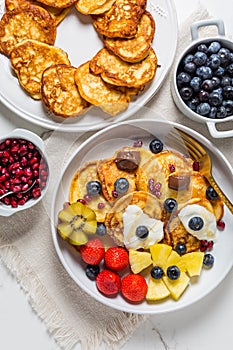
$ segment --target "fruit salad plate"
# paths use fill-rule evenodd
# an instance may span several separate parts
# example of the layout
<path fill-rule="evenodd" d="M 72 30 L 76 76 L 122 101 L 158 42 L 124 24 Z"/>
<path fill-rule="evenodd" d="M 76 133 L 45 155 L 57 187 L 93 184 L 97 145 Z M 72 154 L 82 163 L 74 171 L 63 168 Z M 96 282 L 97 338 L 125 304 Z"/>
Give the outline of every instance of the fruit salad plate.
<path fill-rule="evenodd" d="M 145 314 L 156 314 L 170 312 L 188 306 L 206 296 L 224 279 L 231 268 L 233 263 L 233 257 L 232 253 L 233 245 L 233 237 L 232 233 L 233 217 L 228 208 L 224 204 L 224 214 L 222 220 L 225 224 L 225 229 L 219 232 L 218 238 L 214 244 L 214 249 L 210 251 L 214 257 L 214 265 L 210 268 L 202 268 L 201 274 L 197 277 L 190 279 L 189 284 L 187 288 L 178 300 L 169 297 L 159 301 L 148 301 L 144 299 L 139 303 L 135 304 L 128 301 L 119 293 L 115 296 L 110 298 L 99 292 L 95 281 L 88 278 L 85 269 L 86 265 L 82 259 L 80 253 L 68 242 L 61 237 L 57 230 L 58 222 L 58 216 L 64 205 L 69 199 L 70 186 L 74 175 L 83 165 L 93 161 L 107 159 L 113 155 L 117 150 L 137 144 L 142 143 L 142 147 L 148 149 L 150 145 L 151 140 L 156 138 L 162 141 L 164 147 L 168 150 L 174 148 L 167 136 L 175 127 L 186 132 L 198 141 L 202 143 L 212 158 L 213 166 L 213 176 L 222 189 L 228 196 L 231 202 L 233 199 L 233 190 L 232 185 L 233 177 L 232 168 L 221 152 L 208 140 L 196 132 L 184 126 L 175 123 L 159 120 L 146 119 L 144 120 L 136 120 L 124 122 L 109 126 L 95 134 L 81 145 L 67 162 L 54 191 L 51 207 L 51 227 L 53 240 L 56 251 L 65 269 L 70 276 L 81 288 L 98 301 L 113 308 L 129 312 Z"/>
<path fill-rule="evenodd" d="M 90 109 L 87 113 L 79 117 L 67 118 L 56 117 L 45 109 L 41 101 L 33 100 L 20 86 L 17 78 L 12 72 L 9 59 L 1 53 L 0 58 L 1 71 L 0 90 L 0 101 L 16 114 L 16 118 L 22 118 L 34 124 L 54 130 L 73 132 L 80 132 L 100 129 L 113 123 L 122 121 L 133 115 L 136 112 L 151 99 L 161 86 L 173 62 L 177 43 L 177 20 L 175 7 L 173 1 L 167 0 L 147 0 L 147 10 L 153 15 L 156 25 L 156 30 L 154 39 L 152 45 L 158 58 L 158 69 L 154 78 L 139 95 L 130 102 L 127 110 L 113 117 L 103 112 L 100 108 L 94 107 Z M 55 45 L 67 52 L 71 65 L 77 67 L 91 59 L 103 46 L 101 38 L 93 28 L 91 17 L 80 14 L 74 7 L 59 25 L 57 29 L 57 35 Z M 0 15 L 4 14 L 4 0 L 0 0 Z"/>

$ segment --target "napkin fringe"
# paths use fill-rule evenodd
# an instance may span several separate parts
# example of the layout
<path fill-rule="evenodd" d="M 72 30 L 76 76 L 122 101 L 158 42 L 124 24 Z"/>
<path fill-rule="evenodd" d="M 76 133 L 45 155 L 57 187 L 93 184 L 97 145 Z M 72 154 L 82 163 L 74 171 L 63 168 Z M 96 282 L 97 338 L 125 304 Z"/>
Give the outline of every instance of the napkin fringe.
<path fill-rule="evenodd" d="M 54 302 L 48 295 L 46 288 L 41 283 L 37 275 L 32 270 L 28 263 L 22 257 L 16 247 L 9 244 L 0 245 L 1 256 L 1 260 L 10 272 L 16 279 L 20 286 L 24 291 L 33 310 L 37 313 L 38 317 L 46 323 L 48 330 L 53 336 L 58 345 L 63 349 L 70 350 L 76 345 L 78 336 L 74 329 L 67 327 L 64 318 Z M 116 318 L 111 320 L 105 330 L 101 328 L 96 332 L 92 336 L 88 335 L 80 339 L 82 349 L 89 350 L 97 349 L 105 343 L 108 350 L 114 350 L 119 348 L 119 344 L 123 344 L 129 339 L 130 335 L 141 323 L 145 321 L 146 315 L 124 313 Z"/>

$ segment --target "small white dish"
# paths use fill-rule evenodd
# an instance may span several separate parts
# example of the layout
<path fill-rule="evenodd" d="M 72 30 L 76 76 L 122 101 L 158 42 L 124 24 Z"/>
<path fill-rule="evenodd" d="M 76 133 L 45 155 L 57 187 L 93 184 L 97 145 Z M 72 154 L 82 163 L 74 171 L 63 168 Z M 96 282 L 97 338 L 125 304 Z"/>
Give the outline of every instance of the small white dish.
<path fill-rule="evenodd" d="M 25 129 L 21 129 L 19 128 L 15 129 L 6 135 L 0 137 L 0 142 L 1 144 L 4 140 L 13 138 L 14 139 L 24 139 L 33 143 L 43 156 L 47 164 L 48 172 L 48 176 L 46 182 L 46 186 L 41 190 L 41 194 L 39 198 L 35 199 L 29 199 L 26 203 L 15 208 L 5 204 L 1 202 L 0 205 L 0 216 L 10 216 L 20 211 L 25 210 L 35 205 L 42 200 L 48 188 L 49 184 L 49 180 L 50 174 L 48 161 L 45 152 L 45 148 L 43 140 L 37 135 L 34 133 Z"/>
<path fill-rule="evenodd" d="M 233 121 L 233 115 L 229 116 L 225 118 L 217 119 L 211 119 L 200 115 L 191 110 L 185 103 L 182 99 L 180 95 L 178 90 L 176 81 L 178 68 L 183 58 L 197 47 L 200 43 L 209 43 L 213 41 L 217 41 L 221 43 L 223 47 L 229 48 L 232 52 L 233 48 L 233 41 L 226 38 L 225 34 L 225 30 L 223 21 L 218 19 L 211 19 L 193 23 L 191 26 L 191 31 L 192 41 L 188 47 L 182 52 L 176 62 L 171 83 L 171 89 L 173 98 L 175 103 L 182 113 L 191 119 L 197 122 L 206 124 L 210 133 L 212 137 L 217 138 L 222 138 L 233 137 L 233 130 L 220 131 L 216 129 L 217 124 L 226 122 Z M 212 26 L 210 25 L 216 26 L 218 30 L 218 36 L 212 37 L 200 38 L 198 32 L 201 27 Z"/>

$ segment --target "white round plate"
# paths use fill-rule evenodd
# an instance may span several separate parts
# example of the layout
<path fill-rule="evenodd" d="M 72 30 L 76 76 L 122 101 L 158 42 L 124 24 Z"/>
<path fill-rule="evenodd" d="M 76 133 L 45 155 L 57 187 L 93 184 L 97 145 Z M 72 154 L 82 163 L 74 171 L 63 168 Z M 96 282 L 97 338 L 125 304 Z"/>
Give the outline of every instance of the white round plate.
<path fill-rule="evenodd" d="M 197 140 L 203 143 L 212 158 L 213 164 L 213 175 L 217 182 L 228 196 L 231 201 L 233 201 L 233 172 L 230 165 L 223 155 L 212 143 L 196 132 L 188 128 L 181 125 L 165 121 L 145 120 L 134 120 L 110 126 L 97 133 L 82 144 L 68 161 L 55 189 L 52 201 L 51 216 L 51 226 L 53 239 L 56 251 L 65 269 L 72 278 L 83 290 L 102 303 L 114 308 L 128 312 L 147 314 L 163 313 L 173 311 L 188 306 L 202 298 L 212 291 L 223 279 L 227 275 L 233 264 L 233 234 L 232 236 L 233 216 L 226 206 L 225 209 L 224 219 L 226 226 L 224 231 L 220 232 L 218 240 L 214 247 L 213 254 L 216 260 L 214 265 L 210 270 L 203 269 L 198 281 L 190 285 L 178 301 L 174 301 L 171 299 L 158 303 L 148 303 L 145 301 L 138 305 L 134 305 L 127 302 L 119 295 L 115 298 L 107 298 L 98 292 L 95 282 L 91 281 L 85 276 L 84 265 L 81 261 L 79 253 L 75 252 L 74 249 L 57 235 L 56 229 L 58 213 L 62 208 L 64 202 L 68 201 L 70 183 L 74 174 L 80 166 L 88 161 L 107 158 L 112 156 L 114 152 L 124 146 L 128 146 L 132 145 L 134 140 L 143 139 L 145 147 L 152 138 L 157 137 L 161 139 L 167 148 L 173 148 L 166 140 L 167 133 L 175 127 L 177 127 L 191 135 Z"/>
<path fill-rule="evenodd" d="M 170 68 L 174 58 L 177 42 L 177 20 L 175 7 L 172 0 L 147 0 L 147 8 L 154 17 L 156 24 L 156 31 L 154 40 L 152 45 L 157 55 L 159 67 L 153 80 L 135 100 L 131 102 L 127 110 L 113 118 L 105 113 L 99 108 L 94 107 L 84 115 L 79 117 L 69 118 L 65 120 L 59 117 L 55 117 L 52 113 L 48 113 L 41 101 L 35 101 L 20 87 L 17 77 L 12 73 L 9 59 L 0 53 L 1 76 L 0 83 L 0 101 L 20 117 L 34 124 L 54 130 L 73 132 L 80 132 L 100 129 L 113 123 L 125 120 L 131 116 L 150 100 L 159 89 Z M 57 36 L 55 45 L 67 52 L 72 65 L 76 67 L 89 60 L 103 47 L 103 43 L 93 27 L 91 17 L 80 14 L 74 7 L 64 20 L 59 25 L 57 29 Z M 0 16 L 4 11 L 4 0 L 0 0 Z"/>

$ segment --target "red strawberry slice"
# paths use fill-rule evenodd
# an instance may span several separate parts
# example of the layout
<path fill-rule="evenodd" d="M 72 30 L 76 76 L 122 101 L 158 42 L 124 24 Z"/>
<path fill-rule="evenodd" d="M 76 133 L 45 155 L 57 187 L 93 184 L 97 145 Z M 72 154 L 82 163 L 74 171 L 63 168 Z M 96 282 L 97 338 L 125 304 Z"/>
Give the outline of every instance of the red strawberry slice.
<path fill-rule="evenodd" d="M 96 279 L 96 283 L 98 290 L 106 296 L 112 296 L 117 294 L 120 290 L 121 285 L 121 281 L 120 276 L 116 273 L 112 271 L 108 270 L 104 269 L 106 270 L 103 270 L 98 274 Z"/>
<path fill-rule="evenodd" d="M 111 247 L 106 251 L 104 260 L 105 262 L 105 266 L 109 269 L 113 270 L 114 271 L 120 271 L 127 267 L 129 262 L 129 258 L 128 253 L 124 248 L 120 247 Z"/>
<path fill-rule="evenodd" d="M 88 241 L 87 244 L 81 246 L 80 249 L 80 253 L 82 258 L 84 262 L 88 264 L 95 265 L 99 264 L 104 257 L 105 253 L 105 250 L 103 244 L 98 238 L 95 238 Z"/>
<path fill-rule="evenodd" d="M 122 279 L 121 286 L 121 290 L 122 294 L 128 301 L 135 302 L 141 302 L 145 297 L 147 293 L 148 288 L 147 283 L 144 277 L 138 274 L 129 274 Z"/>

